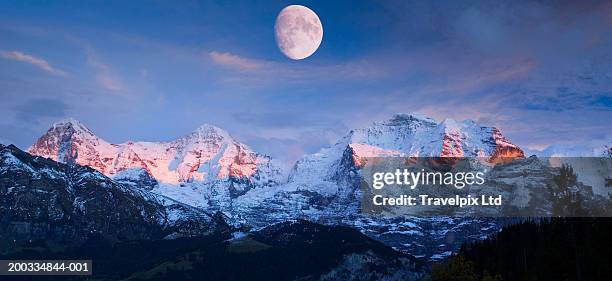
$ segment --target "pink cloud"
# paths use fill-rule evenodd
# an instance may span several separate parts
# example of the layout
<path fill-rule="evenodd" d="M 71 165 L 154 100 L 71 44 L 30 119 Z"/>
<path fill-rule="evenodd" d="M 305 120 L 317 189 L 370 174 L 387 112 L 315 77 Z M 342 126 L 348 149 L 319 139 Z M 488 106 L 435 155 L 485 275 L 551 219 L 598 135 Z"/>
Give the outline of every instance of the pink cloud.
<path fill-rule="evenodd" d="M 209 58 L 216 64 L 239 70 L 253 70 L 258 69 L 263 67 L 265 63 L 261 61 L 242 57 L 234 54 L 213 51 L 208 53 Z"/>
<path fill-rule="evenodd" d="M 23 62 L 33 65 L 51 74 L 61 76 L 65 75 L 65 72 L 59 69 L 52 67 L 46 60 L 39 58 L 17 51 L 0 51 L 0 57 L 7 59 L 12 60 Z"/>

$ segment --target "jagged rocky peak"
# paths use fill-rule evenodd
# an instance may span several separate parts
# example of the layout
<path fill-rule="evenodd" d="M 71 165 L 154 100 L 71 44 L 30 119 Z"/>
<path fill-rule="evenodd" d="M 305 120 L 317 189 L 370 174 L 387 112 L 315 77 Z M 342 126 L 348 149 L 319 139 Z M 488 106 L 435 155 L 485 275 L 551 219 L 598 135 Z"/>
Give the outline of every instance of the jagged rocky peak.
<path fill-rule="evenodd" d="M 114 150 L 113 146 L 94 135 L 95 134 L 84 125 L 75 119 L 69 118 L 54 123 L 45 134 L 38 139 L 36 143 L 29 148 L 28 152 L 34 155 L 45 157 L 63 163 L 75 163 L 88 166 L 103 172 L 107 165 L 101 154 Z"/>
<path fill-rule="evenodd" d="M 88 128 L 78 121 L 72 118 L 67 118 L 54 123 L 47 131 L 29 150 L 33 152 L 45 153 L 45 152 L 56 149 L 56 146 L 65 143 L 74 141 L 78 139 L 82 140 L 95 138 L 95 135 Z"/>
<path fill-rule="evenodd" d="M 509 157 L 524 157 L 522 150 L 507 139 L 497 128 L 481 126 L 471 120 L 466 120 L 461 122 L 448 118 L 439 123 L 433 119 L 420 114 L 397 114 L 387 121 L 380 123 L 376 123 L 371 127 L 362 130 L 352 138 L 350 145 L 357 153 L 364 152 L 363 157 L 376 156 L 381 153 L 385 156 L 392 151 L 401 156 L 446 157 L 488 157 L 492 158 Z M 388 126 L 381 129 L 381 124 Z"/>
<path fill-rule="evenodd" d="M 99 142 L 100 140 L 90 129 L 80 122 L 75 119 L 71 118 L 67 118 L 59 121 L 53 124 L 47 132 L 46 135 L 51 136 L 58 136 L 63 137 L 62 141 L 66 141 L 70 140 L 75 141 L 79 141 L 90 140 L 95 142 Z"/>
<path fill-rule="evenodd" d="M 52 124 L 51 128 L 55 129 L 59 128 L 60 129 L 71 130 L 74 132 L 93 134 L 87 127 L 77 120 L 73 118 L 69 118 L 63 119 L 58 121 L 53 124 Z"/>
<path fill-rule="evenodd" d="M 218 127 L 208 124 L 203 124 L 197 128 L 189 134 L 182 138 L 185 140 L 193 142 L 206 141 L 222 142 L 225 141 L 233 141 L 233 139 L 228 132 Z"/>
<path fill-rule="evenodd" d="M 229 133 L 222 129 L 216 126 L 208 124 L 204 124 L 200 125 L 197 129 L 194 130 L 192 134 L 196 134 L 201 137 L 206 138 L 204 137 L 215 136 L 222 136 L 229 137 Z"/>
<path fill-rule="evenodd" d="M 147 172 L 156 180 L 162 183 L 177 184 L 184 182 L 219 180 L 235 177 L 250 179 L 255 176 L 276 181 L 282 173 L 269 157 L 255 152 L 246 145 L 239 142 L 232 138 L 229 133 L 217 127 L 207 124 L 202 125 L 187 135 L 176 140 L 168 142 L 129 142 L 118 144 L 111 144 L 96 136 L 86 127 L 74 119 L 67 119 L 56 123 L 28 150 L 32 154 L 52 159 L 63 163 L 72 162 L 91 167 L 108 176 L 114 176 L 125 170 L 132 169 L 141 169 Z M 260 173 L 271 173 L 264 176 Z"/>
<path fill-rule="evenodd" d="M 429 117 L 422 114 L 416 113 L 398 113 L 394 115 L 388 120 L 381 123 L 383 124 L 393 126 L 400 126 L 416 124 L 432 125 L 436 125 L 437 123 L 435 120 Z"/>
<path fill-rule="evenodd" d="M 419 114 L 412 113 L 408 114 L 404 113 L 395 115 L 388 120 L 375 123 L 369 127 L 352 131 L 348 140 L 348 145 L 358 157 L 392 156 L 451 157 L 492 157 L 495 144 L 515 146 L 510 143 L 494 128 L 478 126 L 472 119 L 460 122 L 448 118 L 439 123 L 432 118 Z"/>
<path fill-rule="evenodd" d="M 433 119 L 421 114 L 404 114 L 395 114 L 388 120 L 381 122 L 376 122 L 370 127 L 350 131 L 347 135 L 330 148 L 326 148 L 314 154 L 306 156 L 297 162 L 289 179 L 295 181 L 301 181 L 300 179 L 313 179 L 315 174 L 331 176 L 337 174 L 334 170 L 348 164 L 341 159 L 347 159 L 346 155 L 351 154 L 352 164 L 358 167 L 364 164 L 364 158 L 374 157 L 483 157 L 493 162 L 509 158 L 524 157 L 524 153 L 520 148 L 509 141 L 498 128 L 481 126 L 470 120 L 459 122 L 452 119 L 446 119 L 439 123 Z"/>

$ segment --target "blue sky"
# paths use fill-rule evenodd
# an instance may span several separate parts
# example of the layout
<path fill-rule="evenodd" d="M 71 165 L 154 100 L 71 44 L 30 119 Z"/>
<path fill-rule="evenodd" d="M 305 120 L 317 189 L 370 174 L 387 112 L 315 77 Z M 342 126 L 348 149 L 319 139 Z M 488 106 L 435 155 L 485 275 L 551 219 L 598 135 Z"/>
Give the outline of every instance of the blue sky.
<path fill-rule="evenodd" d="M 550 144 L 599 145 L 612 139 L 612 4 L 601 1 L 156 1 L 1 1 L 0 6 L 0 102 L 0 140 L 26 148 L 56 120 L 66 117 L 77 118 L 106 140 L 117 143 L 129 140 L 169 140 L 188 133 L 203 123 L 218 125 L 254 148 L 289 163 L 305 153 L 312 153 L 334 141 L 350 129 L 368 126 L 371 122 L 383 120 L 398 112 L 420 112 L 436 118 L 472 119 L 483 125 L 499 127 L 512 141 L 523 147 L 541 149 Z M 290 61 L 279 52 L 274 41 L 273 27 L 276 14 L 288 4 L 302 4 L 315 11 L 323 23 L 324 35 L 321 47 L 313 56 L 301 61 Z"/>

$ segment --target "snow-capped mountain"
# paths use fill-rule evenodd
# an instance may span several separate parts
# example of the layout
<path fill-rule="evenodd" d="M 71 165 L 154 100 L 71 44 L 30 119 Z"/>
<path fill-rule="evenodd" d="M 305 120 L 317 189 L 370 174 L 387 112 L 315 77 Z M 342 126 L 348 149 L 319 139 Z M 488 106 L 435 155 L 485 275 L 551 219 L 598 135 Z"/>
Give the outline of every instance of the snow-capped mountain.
<path fill-rule="evenodd" d="M 397 114 L 389 120 L 376 123 L 367 128 L 352 130 L 331 147 L 325 148 L 314 154 L 305 156 L 295 164 L 282 191 L 302 191 L 307 190 L 320 195 L 331 196 L 335 198 L 346 197 L 340 190 L 350 193 L 354 192 L 357 187 L 355 181 L 364 157 L 482 157 L 494 162 L 500 158 L 524 158 L 524 152 L 502 135 L 499 129 L 492 127 L 482 127 L 471 121 L 458 122 L 451 119 L 447 119 L 440 123 L 430 118 L 417 114 Z"/>
<path fill-rule="evenodd" d="M 483 127 L 470 120 L 459 122 L 451 119 L 447 119 L 440 123 L 428 117 L 417 114 L 397 114 L 389 120 L 373 124 L 371 127 L 351 131 L 334 145 L 319 152 L 305 157 L 297 162 L 290 176 L 290 182 L 310 181 L 314 178 L 320 179 L 322 175 L 327 175 L 327 178 L 333 177 L 336 173 L 337 168 L 332 167 L 339 164 L 344 155 L 349 155 L 355 166 L 359 167 L 363 164 L 361 159 L 365 157 L 387 157 L 391 156 L 412 157 L 484 157 L 493 162 L 500 158 L 511 157 L 524 157 L 523 151 L 502 135 L 499 129 L 492 127 Z"/>
<path fill-rule="evenodd" d="M 311 210 L 316 213 L 321 213 L 315 209 L 323 209 L 328 212 L 343 214 L 347 212 L 357 212 L 359 201 L 358 187 L 359 183 L 359 170 L 363 165 L 364 158 L 371 157 L 479 157 L 491 162 L 495 162 L 503 158 L 524 158 L 523 151 L 503 136 L 499 129 L 492 127 L 482 127 L 471 121 L 458 122 L 448 118 L 441 123 L 419 114 L 398 114 L 386 121 L 378 122 L 367 128 L 352 130 L 335 144 L 314 154 L 305 156 L 297 162 L 288 177 L 288 183 L 279 188 L 285 197 L 274 194 L 273 198 L 300 197 L 293 200 L 292 210 L 301 213 Z M 248 205 L 252 202 L 257 202 L 271 193 L 251 192 L 240 200 L 246 201 L 238 206 Z M 255 196 L 259 199 L 249 199 Z"/>
<path fill-rule="evenodd" d="M 364 235 L 357 230 L 341 226 L 328 226 L 300 220 L 288 221 L 248 233 L 237 232 L 226 224 L 222 213 L 210 214 L 140 188 L 129 183 L 125 184 L 109 178 L 91 168 L 73 164 L 64 164 L 48 159 L 31 155 L 13 146 L 0 145 L 0 237 L 6 242 L 2 253 L 7 259 L 35 254 L 59 256 L 83 255 L 107 262 L 97 268 L 98 276 L 105 280 L 118 280 L 134 276 L 149 276 L 152 271 L 157 279 L 176 280 L 176 268 L 181 268 L 181 276 L 197 278 L 200 271 L 219 279 L 234 273 L 236 268 L 218 265 L 223 264 L 238 264 L 246 279 L 272 280 L 329 280 L 365 278 L 369 280 L 419 280 L 424 276 L 426 267 L 423 262 L 409 255 L 395 251 L 389 247 Z M 128 261 L 138 261 L 138 265 L 127 270 L 116 270 Z M 261 264 L 274 264 L 279 266 L 262 270 Z M 188 268 L 184 266 L 185 256 L 190 256 Z M 157 268 L 165 268 L 160 275 Z"/>
<path fill-rule="evenodd" d="M 160 239 L 166 237 L 199 236 L 217 232 L 226 232 L 230 229 L 219 214 L 214 215 L 142 189 L 118 183 L 90 168 L 72 164 L 68 165 L 28 154 L 13 146 L 0 146 L 0 236 L 4 239 L 19 241 L 35 239 L 55 239 L 74 242 L 83 240 L 93 234 L 98 234 L 118 240 L 143 239 Z"/>
<path fill-rule="evenodd" d="M 223 130 L 209 125 L 202 126 L 188 136 L 167 143 L 133 142 L 112 145 L 96 136 L 79 122 L 70 119 L 56 123 L 29 149 L 30 153 L 64 162 L 73 162 L 91 167 L 114 178 L 118 182 L 135 185 L 185 204 L 211 211 L 221 211 L 228 215 L 231 222 L 258 228 L 274 223 L 299 218 L 331 224 L 350 225 L 375 238 L 412 253 L 433 256 L 452 251 L 465 239 L 480 237 L 497 229 L 494 222 L 478 220 L 444 218 L 440 219 L 401 219 L 393 220 L 364 218 L 360 213 L 359 176 L 364 157 L 384 156 L 459 157 L 483 157 L 493 162 L 502 157 L 523 157 L 523 151 L 504 137 L 497 128 L 479 126 L 471 121 L 458 122 L 448 119 L 440 123 L 430 118 L 415 114 L 399 114 L 386 121 L 375 123 L 368 128 L 353 130 L 335 144 L 314 154 L 305 156 L 295 164 L 286 181 L 280 179 L 281 172 L 272 159 L 254 152 L 245 145 L 236 141 Z M 443 243 L 449 233 L 461 237 L 433 250 L 430 245 Z M 409 245 L 405 243 L 406 238 L 420 241 Z M 486 225 L 486 230 L 472 227 Z"/>
<path fill-rule="evenodd" d="M 314 154 L 305 156 L 297 162 L 289 175 L 288 182 L 270 190 L 252 190 L 236 200 L 232 214 L 239 217 L 243 222 L 261 226 L 271 223 L 297 217 L 332 224 L 343 224 L 360 229 L 364 233 L 386 243 L 415 255 L 422 255 L 432 259 L 438 259 L 453 252 L 462 242 L 483 237 L 496 231 L 500 224 L 494 219 L 444 218 L 372 218 L 362 216 L 360 210 L 361 195 L 359 188 L 359 174 L 365 157 L 387 157 L 406 156 L 435 157 L 482 157 L 493 163 L 503 157 L 524 158 L 523 151 L 504 137 L 498 129 L 490 127 L 482 127 L 471 121 L 458 122 L 448 119 L 440 123 L 430 118 L 416 114 L 399 114 L 386 121 L 375 123 L 371 126 L 363 129 L 352 130 L 335 144 Z"/>
<path fill-rule="evenodd" d="M 212 125 L 203 125 L 188 135 L 169 142 L 128 142 L 120 144 L 111 144 L 98 137 L 81 123 L 73 119 L 66 119 L 56 123 L 32 146 L 28 149 L 29 153 L 64 163 L 72 162 L 93 168 L 106 175 L 112 177 L 130 170 L 140 169 L 145 171 L 160 183 L 174 185 L 190 182 L 211 182 L 227 180 L 243 180 L 254 186 L 265 186 L 275 184 L 281 180 L 281 171 L 278 165 L 268 156 L 254 152 L 248 146 L 237 141 L 225 131 Z"/>

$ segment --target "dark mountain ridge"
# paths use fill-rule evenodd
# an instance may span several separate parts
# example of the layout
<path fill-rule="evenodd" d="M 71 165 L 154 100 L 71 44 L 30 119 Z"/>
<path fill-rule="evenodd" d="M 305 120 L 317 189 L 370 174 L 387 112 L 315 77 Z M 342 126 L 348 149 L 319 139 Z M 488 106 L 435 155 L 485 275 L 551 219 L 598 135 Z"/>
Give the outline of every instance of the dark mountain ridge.
<path fill-rule="evenodd" d="M 0 145 L 0 238 L 17 241 L 43 239 L 55 239 L 67 241 L 81 241 L 93 234 L 101 235 L 112 240 L 157 239 L 170 235 L 204 235 L 213 232 L 226 232 L 230 229 L 219 216 L 210 215 L 202 211 L 130 186 L 117 183 L 91 168 L 72 164 L 63 164 L 45 158 L 32 156 L 12 145 L 8 146 Z"/>

